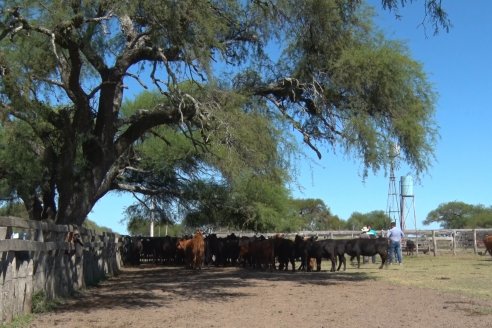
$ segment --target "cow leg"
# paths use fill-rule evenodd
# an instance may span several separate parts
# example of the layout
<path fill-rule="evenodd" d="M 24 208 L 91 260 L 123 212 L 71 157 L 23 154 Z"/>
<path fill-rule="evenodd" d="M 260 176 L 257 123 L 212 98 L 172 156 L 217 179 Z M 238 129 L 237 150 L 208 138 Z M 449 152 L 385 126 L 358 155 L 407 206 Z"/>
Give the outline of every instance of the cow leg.
<path fill-rule="evenodd" d="M 335 272 L 336 270 L 335 271 L 336 265 L 336 258 L 335 256 L 331 256 L 331 258 L 330 259 L 332 264 L 330 272 Z"/>
<path fill-rule="evenodd" d="M 379 253 L 381 258 L 382 263 L 381 264 L 379 268 L 380 269 L 382 269 L 387 260 L 387 254 L 383 253 Z"/>
<path fill-rule="evenodd" d="M 357 255 L 357 267 L 360 268 L 360 255 Z"/>
<path fill-rule="evenodd" d="M 320 258 L 316 258 L 317 268 L 318 273 L 320 270 L 321 272 L 321 265 L 322 259 Z"/>
<path fill-rule="evenodd" d="M 346 260 L 344 255 L 340 255 L 339 258 L 339 264 L 337 270 L 338 271 L 340 271 L 340 269 L 342 265 L 342 263 L 344 268 L 343 271 L 346 271 Z"/>
<path fill-rule="evenodd" d="M 295 269 L 295 259 L 293 258 L 292 257 L 290 261 L 292 266 L 292 270 L 294 273 Z"/>
<path fill-rule="evenodd" d="M 299 270 L 305 271 L 309 271 L 308 265 L 307 264 L 309 260 L 309 258 L 305 255 L 301 257 L 301 263 L 298 269 Z"/>

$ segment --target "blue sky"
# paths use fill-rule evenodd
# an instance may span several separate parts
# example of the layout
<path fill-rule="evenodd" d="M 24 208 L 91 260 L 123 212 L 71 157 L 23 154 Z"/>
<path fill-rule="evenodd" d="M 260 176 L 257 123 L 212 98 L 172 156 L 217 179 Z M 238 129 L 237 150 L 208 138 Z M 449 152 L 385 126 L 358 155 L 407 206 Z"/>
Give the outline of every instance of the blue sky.
<path fill-rule="evenodd" d="M 370 0 L 377 8 L 376 24 L 380 27 L 388 38 L 405 41 L 413 58 L 422 63 L 425 71 L 438 94 L 435 117 L 439 128 L 440 138 L 436 146 L 436 160 L 430 169 L 414 187 L 414 201 L 417 229 L 439 228 L 437 225 L 423 226 L 422 222 L 430 211 L 435 210 L 442 202 L 461 201 L 471 204 L 492 205 L 492 34 L 492 22 L 488 19 L 492 8 L 492 0 L 460 1 L 443 1 L 453 25 L 448 34 L 444 30 L 434 36 L 432 26 L 428 25 L 425 30 L 420 24 L 424 18 L 423 1 L 418 1 L 400 10 L 401 20 L 396 20 L 393 14 L 380 9 L 380 0 Z M 339 154 L 324 152 L 322 160 L 318 160 L 313 152 L 310 161 L 300 161 L 298 181 L 302 188 L 292 187 L 293 196 L 297 198 L 321 198 L 334 214 L 345 220 L 354 212 L 366 213 L 376 210 L 386 211 L 388 196 L 389 177 L 382 172 L 370 174 L 363 182 L 360 163 L 353 159 L 348 159 Z M 131 197 L 110 194 L 98 202 L 88 217 L 98 224 L 109 227 L 115 232 L 126 233 L 126 224 L 120 224 L 125 208 L 133 203 Z M 414 229 L 413 208 L 405 220 L 407 228 Z M 400 176 L 412 173 L 402 168 L 395 172 L 398 184 Z"/>

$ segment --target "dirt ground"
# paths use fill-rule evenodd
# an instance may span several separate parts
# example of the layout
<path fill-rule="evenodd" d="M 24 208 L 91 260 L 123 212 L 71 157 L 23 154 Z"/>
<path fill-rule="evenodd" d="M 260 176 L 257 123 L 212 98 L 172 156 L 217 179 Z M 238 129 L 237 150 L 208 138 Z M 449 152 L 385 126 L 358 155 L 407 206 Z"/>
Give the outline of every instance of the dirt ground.
<path fill-rule="evenodd" d="M 324 271 L 312 273 L 298 272 L 265 272 L 236 268 L 206 268 L 197 273 L 180 267 L 142 266 L 138 268 L 125 268 L 121 274 L 102 283 L 97 287 L 89 288 L 54 312 L 36 316 L 29 327 L 61 327 L 65 328 L 80 327 L 304 327 L 436 327 L 482 328 L 492 327 L 492 301 L 471 299 L 457 294 L 443 293 L 432 290 L 391 285 L 368 277 L 366 269 L 349 268 L 345 273 L 332 273 Z M 389 270 L 405 270 L 404 266 Z"/>

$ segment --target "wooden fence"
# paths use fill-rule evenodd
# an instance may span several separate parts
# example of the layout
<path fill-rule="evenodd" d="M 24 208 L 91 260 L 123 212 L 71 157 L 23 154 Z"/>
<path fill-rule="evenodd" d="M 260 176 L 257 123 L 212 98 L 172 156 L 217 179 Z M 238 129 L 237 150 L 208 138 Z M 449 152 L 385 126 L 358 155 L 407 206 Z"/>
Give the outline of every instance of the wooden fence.
<path fill-rule="evenodd" d="M 492 229 L 450 229 L 428 230 L 410 230 L 408 229 L 404 231 L 406 237 L 402 246 L 404 247 L 407 240 L 411 240 L 415 242 L 417 254 L 421 253 L 437 255 L 451 253 L 455 255 L 459 252 L 473 252 L 479 255 L 485 254 L 485 249 L 483 240 L 486 235 L 492 235 Z M 292 239 L 297 233 L 306 236 L 316 236 L 321 239 L 330 238 L 334 239 L 347 238 L 356 238 L 360 236 L 360 231 L 346 230 L 335 230 L 331 231 L 302 231 L 294 233 L 281 233 L 280 235 Z M 215 233 L 221 238 L 233 233 L 237 236 L 254 236 L 255 232 L 231 231 L 219 232 Z M 279 233 L 264 233 L 264 237 L 271 237 Z"/>
<path fill-rule="evenodd" d="M 113 233 L 98 234 L 91 230 L 71 225 L 57 225 L 52 223 L 27 220 L 15 217 L 0 217 L 0 324 L 10 322 L 14 317 L 24 314 L 31 313 L 33 295 L 42 291 L 47 298 L 52 299 L 59 297 L 65 297 L 86 286 L 95 284 L 106 277 L 117 274 L 121 266 L 121 258 L 118 248 L 120 236 Z"/>
<path fill-rule="evenodd" d="M 97 234 L 94 231 L 71 225 L 56 225 L 51 223 L 26 220 L 14 217 L 0 217 L 0 323 L 10 322 L 14 317 L 31 312 L 33 295 L 41 291 L 50 299 L 67 296 L 86 286 L 95 284 L 106 277 L 117 274 L 122 266 L 120 250 L 121 238 L 118 234 L 110 233 Z M 472 251 L 476 254 L 484 253 L 483 239 L 485 235 L 492 235 L 492 229 L 456 229 L 452 230 L 406 230 L 407 240 L 415 240 L 417 252 L 438 255 L 443 252 L 455 254 L 459 251 Z M 320 238 L 357 238 L 361 231 L 300 231 L 304 235 L 316 235 Z M 252 235 L 254 233 L 234 232 L 238 236 Z M 217 233 L 218 236 L 230 235 L 231 231 Z M 282 234 L 292 239 L 296 233 Z M 268 232 L 265 236 L 276 235 Z"/>

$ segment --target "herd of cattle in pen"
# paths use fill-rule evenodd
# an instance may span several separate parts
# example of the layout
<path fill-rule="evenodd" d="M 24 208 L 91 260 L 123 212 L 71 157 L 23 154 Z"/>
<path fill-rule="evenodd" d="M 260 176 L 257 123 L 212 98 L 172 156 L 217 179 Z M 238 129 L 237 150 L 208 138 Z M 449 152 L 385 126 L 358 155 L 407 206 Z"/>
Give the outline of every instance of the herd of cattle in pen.
<path fill-rule="evenodd" d="M 360 268 L 360 257 L 370 257 L 379 255 L 381 259 L 380 269 L 383 268 L 388 259 L 388 239 L 383 237 L 374 238 L 332 239 L 317 240 L 315 236 L 307 237 L 296 235 L 294 240 L 277 235 L 270 238 L 260 237 L 239 237 L 233 234 L 223 237 L 218 237 L 214 234 L 203 235 L 198 229 L 193 236 L 187 236 L 180 238 L 168 236 L 164 237 L 136 237 L 124 236 L 121 251 L 124 265 L 138 265 L 142 262 L 149 262 L 178 265 L 186 265 L 187 268 L 200 270 L 205 265 L 225 266 L 230 265 L 240 265 L 265 270 L 288 270 L 290 264 L 291 270 L 296 271 L 296 261 L 301 261 L 297 270 L 311 271 L 315 269 L 320 272 L 322 259 L 328 259 L 331 263 L 331 272 L 339 271 L 343 264 L 343 270 L 346 270 L 346 254 L 350 257 L 350 261 L 357 258 L 357 267 Z M 483 241 L 487 251 L 492 256 L 492 236 L 486 236 Z M 413 254 L 416 245 L 411 240 L 407 240 L 405 247 L 408 255 Z"/>
<path fill-rule="evenodd" d="M 322 259 L 331 261 L 331 272 L 339 271 L 342 265 L 345 272 L 346 266 L 345 254 L 349 255 L 351 261 L 356 258 L 358 267 L 360 267 L 360 257 L 380 255 L 381 263 L 379 268 L 383 268 L 388 258 L 388 239 L 381 237 L 370 239 L 361 238 L 347 239 L 325 239 L 319 240 L 315 237 L 305 237 L 296 235 L 294 240 L 280 236 L 266 238 L 262 236 L 256 237 L 239 237 L 233 234 L 223 237 L 218 237 L 214 234 L 205 235 L 200 231 L 196 231 L 194 235 L 181 238 L 167 236 L 163 237 L 133 237 L 127 236 L 123 237 L 122 254 L 123 265 L 137 265 L 143 262 L 149 262 L 180 265 L 185 265 L 189 268 L 200 270 L 205 265 L 225 266 L 230 265 L 240 265 L 265 270 L 289 270 L 289 265 L 292 271 L 296 271 L 296 261 L 301 261 L 297 270 L 311 271 L 315 269 L 320 272 Z M 408 241 L 406 247 L 407 251 L 413 251 L 415 245 Z"/>

